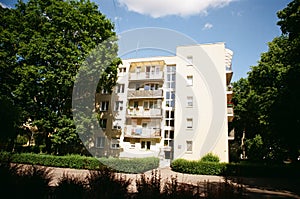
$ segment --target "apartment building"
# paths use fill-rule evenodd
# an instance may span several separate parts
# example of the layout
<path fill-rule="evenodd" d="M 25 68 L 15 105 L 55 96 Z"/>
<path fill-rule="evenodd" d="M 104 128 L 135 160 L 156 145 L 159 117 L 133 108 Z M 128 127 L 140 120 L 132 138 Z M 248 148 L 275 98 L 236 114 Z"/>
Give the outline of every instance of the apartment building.
<path fill-rule="evenodd" d="M 122 60 L 122 64 L 119 68 L 117 85 L 111 95 L 104 91 L 96 94 L 96 108 L 99 112 L 99 122 L 104 131 L 94 136 L 94 154 L 101 156 L 111 156 L 131 158 L 138 157 L 158 157 L 167 164 L 173 159 L 182 158 L 192 160 L 197 160 L 207 153 L 211 152 L 218 155 L 223 162 L 228 162 L 228 141 L 234 139 L 234 131 L 230 128 L 233 117 L 233 108 L 231 103 L 232 91 L 230 84 L 233 72 L 231 67 L 232 51 L 225 48 L 225 43 L 216 43 L 212 44 L 202 44 L 190 46 L 177 46 L 176 55 L 172 56 L 138 58 Z"/>

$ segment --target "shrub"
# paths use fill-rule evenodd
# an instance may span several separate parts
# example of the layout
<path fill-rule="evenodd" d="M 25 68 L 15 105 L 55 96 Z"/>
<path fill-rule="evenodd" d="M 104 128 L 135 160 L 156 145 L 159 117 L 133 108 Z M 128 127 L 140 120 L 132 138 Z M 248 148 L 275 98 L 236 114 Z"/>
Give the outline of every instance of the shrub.
<path fill-rule="evenodd" d="M 172 162 L 171 165 L 172 170 L 183 173 L 195 174 L 206 175 L 222 175 L 224 172 L 226 168 L 226 163 L 209 162 L 197 161 L 190 161 L 182 159 L 177 159 Z"/>
<path fill-rule="evenodd" d="M 24 153 L 17 154 L 17 153 L 0 152 L 0 162 L 8 162 L 28 164 L 48 166 L 59 167 L 63 167 L 79 169 L 100 170 L 104 168 L 108 167 L 115 171 L 129 173 L 141 173 L 157 168 L 159 165 L 159 159 L 154 157 L 142 158 L 125 159 L 111 158 L 103 158 L 97 159 L 93 157 L 89 157 L 78 155 L 73 155 L 59 156 L 42 154 Z"/>
<path fill-rule="evenodd" d="M 220 158 L 216 155 L 213 154 L 213 153 L 209 153 L 207 154 L 200 159 L 200 161 L 205 162 L 220 162 Z"/>
<path fill-rule="evenodd" d="M 100 158 L 99 161 L 103 164 L 116 171 L 128 173 L 143 173 L 146 171 L 147 171 L 158 168 L 159 164 L 159 158 L 153 157 L 149 157 L 145 158 L 136 158 L 128 159 L 108 158 Z"/>

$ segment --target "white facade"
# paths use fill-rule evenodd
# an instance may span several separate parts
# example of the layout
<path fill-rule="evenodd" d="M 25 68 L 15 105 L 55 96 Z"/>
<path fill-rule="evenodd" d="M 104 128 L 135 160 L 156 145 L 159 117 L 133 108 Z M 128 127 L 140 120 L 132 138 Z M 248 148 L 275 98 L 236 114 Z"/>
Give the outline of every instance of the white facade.
<path fill-rule="evenodd" d="M 146 157 L 153 156 L 160 157 L 162 161 L 180 158 L 192 160 L 198 160 L 207 153 L 211 152 L 219 156 L 222 162 L 228 162 L 228 140 L 233 138 L 228 136 L 228 124 L 232 119 L 232 107 L 228 107 L 232 93 L 228 89 L 232 75 L 231 67 L 232 51 L 226 49 L 224 43 L 217 43 L 189 46 L 178 46 L 176 52 L 176 56 L 142 58 L 122 60 L 123 64 L 119 66 L 118 81 L 114 92 L 111 96 L 113 117 L 112 125 L 122 131 L 116 138 L 120 144 L 114 150 L 118 151 L 115 156 L 124 157 Z M 101 104 L 102 95 L 96 98 L 97 104 Z M 107 139 L 115 139 L 109 135 Z"/>

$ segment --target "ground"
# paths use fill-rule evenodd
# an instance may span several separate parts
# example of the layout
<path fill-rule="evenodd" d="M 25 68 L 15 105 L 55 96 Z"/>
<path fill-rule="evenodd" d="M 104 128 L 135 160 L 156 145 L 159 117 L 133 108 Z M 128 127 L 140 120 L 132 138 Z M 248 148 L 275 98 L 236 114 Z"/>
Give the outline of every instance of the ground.
<path fill-rule="evenodd" d="M 240 182 L 244 186 L 247 198 L 295 198 L 300 199 L 300 179 L 286 178 L 238 178 L 234 177 L 228 179 L 233 183 Z M 212 182 L 224 182 L 224 177 L 218 176 L 199 175 L 185 174 L 175 172 L 170 169 L 170 167 L 165 167 L 163 168 L 159 168 L 158 171 L 160 173 L 163 180 L 167 180 L 171 178 L 177 176 L 178 182 L 191 183 L 197 185 L 198 182 L 203 183 L 207 181 Z M 57 168 L 51 167 L 53 176 L 53 179 L 50 183 L 50 185 L 55 186 L 59 178 L 63 176 L 64 173 L 78 177 L 84 177 L 89 174 L 89 170 L 80 170 L 65 168 Z M 127 178 L 135 179 L 141 176 L 139 174 L 119 174 Z M 133 183 L 130 187 L 130 191 L 135 191 L 135 185 L 133 179 Z M 150 177 L 152 172 L 153 171 L 149 171 L 144 174 Z"/>

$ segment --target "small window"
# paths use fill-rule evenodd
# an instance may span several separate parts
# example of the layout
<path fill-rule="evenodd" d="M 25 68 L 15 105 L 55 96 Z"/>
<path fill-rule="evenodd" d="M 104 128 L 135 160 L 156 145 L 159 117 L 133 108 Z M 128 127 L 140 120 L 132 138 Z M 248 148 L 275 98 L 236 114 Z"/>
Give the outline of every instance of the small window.
<path fill-rule="evenodd" d="M 193 146 L 192 147 L 193 143 L 192 141 L 186 141 L 187 148 L 186 149 L 187 152 L 192 152 Z"/>
<path fill-rule="evenodd" d="M 191 118 L 187 118 L 187 127 L 188 129 L 192 129 L 193 127 L 193 119 Z"/>
<path fill-rule="evenodd" d="M 106 129 L 107 123 L 107 119 L 100 119 L 99 122 L 100 127 L 104 129 Z"/>
<path fill-rule="evenodd" d="M 114 149 L 119 149 L 120 148 L 119 141 L 118 139 L 111 139 L 111 148 Z"/>
<path fill-rule="evenodd" d="M 96 148 L 104 148 L 105 144 L 105 137 L 97 137 L 96 140 Z"/>
<path fill-rule="evenodd" d="M 188 86 L 192 86 L 193 84 L 193 76 L 187 76 L 187 84 Z"/>
<path fill-rule="evenodd" d="M 187 56 L 187 63 L 188 61 L 187 65 L 189 66 L 193 65 L 193 56 Z"/>
<path fill-rule="evenodd" d="M 193 97 L 192 96 L 188 96 L 187 99 L 187 106 L 189 107 L 193 107 Z"/>
<path fill-rule="evenodd" d="M 113 127 L 112 125 L 113 129 L 117 129 L 118 130 L 122 129 L 121 124 L 121 119 L 115 119 L 117 120 L 113 121 Z"/>
<path fill-rule="evenodd" d="M 116 87 L 116 93 L 124 93 L 125 84 L 118 84 Z"/>
<path fill-rule="evenodd" d="M 123 109 L 123 101 L 116 101 L 115 104 L 115 111 L 122 111 Z"/>
<path fill-rule="evenodd" d="M 100 104 L 100 111 L 108 111 L 109 103 L 109 101 L 101 101 Z"/>
<path fill-rule="evenodd" d="M 107 89 L 102 89 L 101 92 L 101 94 L 109 94 Z"/>
<path fill-rule="evenodd" d="M 126 73 L 126 68 L 125 67 L 121 67 L 120 69 L 119 67 L 119 73 Z"/>

